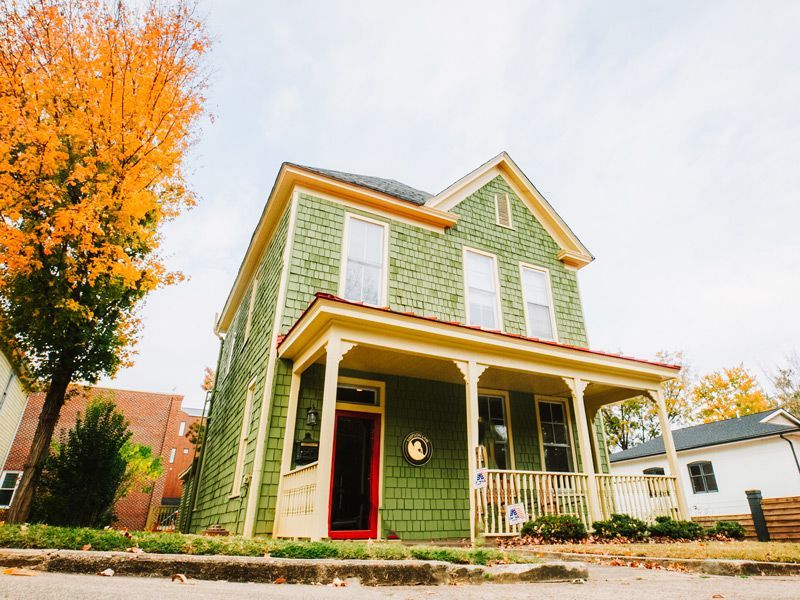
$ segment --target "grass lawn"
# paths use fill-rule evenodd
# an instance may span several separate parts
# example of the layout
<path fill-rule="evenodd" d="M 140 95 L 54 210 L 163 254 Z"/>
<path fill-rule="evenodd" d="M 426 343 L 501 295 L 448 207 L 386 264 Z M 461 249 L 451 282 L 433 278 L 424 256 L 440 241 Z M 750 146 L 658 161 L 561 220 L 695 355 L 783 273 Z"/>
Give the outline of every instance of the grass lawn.
<path fill-rule="evenodd" d="M 696 542 L 668 543 L 594 544 L 565 544 L 536 546 L 534 550 L 559 551 L 605 555 L 619 555 L 635 557 L 656 557 L 663 558 L 728 559 L 800 563 L 800 543 L 741 541 L 737 542 L 697 541 Z"/>
<path fill-rule="evenodd" d="M 229 537 L 213 537 L 171 533 L 131 532 L 127 534 L 121 531 L 58 527 L 43 525 L 19 526 L 15 525 L 0 525 L 0 548 L 59 549 L 98 551 L 125 551 L 135 547 L 149 553 L 244 556 L 270 556 L 276 558 L 394 560 L 412 559 L 444 561 L 459 564 L 489 564 L 501 562 L 531 562 L 531 555 L 490 548 L 449 548 L 420 545 L 412 546 L 388 542 L 298 542 L 257 538 Z"/>

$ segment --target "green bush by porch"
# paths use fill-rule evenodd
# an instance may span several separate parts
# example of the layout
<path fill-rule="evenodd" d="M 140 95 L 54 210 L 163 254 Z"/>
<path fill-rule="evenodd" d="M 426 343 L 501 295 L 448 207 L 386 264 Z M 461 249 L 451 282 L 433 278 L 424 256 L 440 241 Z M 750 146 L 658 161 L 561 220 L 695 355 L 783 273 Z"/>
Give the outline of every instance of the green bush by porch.
<path fill-rule="evenodd" d="M 125 551 L 131 548 L 138 548 L 145 552 L 157 554 L 225 555 L 230 556 L 270 556 L 276 558 L 317 559 L 402 560 L 410 559 L 436 560 L 461 564 L 487 564 L 493 562 L 533 562 L 519 553 L 493 549 L 448 548 L 424 546 L 408 546 L 396 543 L 336 542 L 298 542 L 257 538 L 227 537 L 210 537 L 198 535 L 171 533 L 132 532 L 126 536 L 122 531 L 81 528 L 67 528 L 42 525 L 21 526 L 3 525 L 0 529 L 0 548 L 49 549 L 81 550 L 90 545 L 89 551 Z"/>

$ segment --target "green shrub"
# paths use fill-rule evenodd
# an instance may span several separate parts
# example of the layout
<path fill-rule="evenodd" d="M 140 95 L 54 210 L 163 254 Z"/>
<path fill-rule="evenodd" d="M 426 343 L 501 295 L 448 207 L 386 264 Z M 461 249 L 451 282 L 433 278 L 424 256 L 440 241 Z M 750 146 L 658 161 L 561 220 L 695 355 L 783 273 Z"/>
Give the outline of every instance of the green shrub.
<path fill-rule="evenodd" d="M 409 558 L 410 554 L 407 547 L 397 543 L 388 543 L 386 544 L 375 544 L 370 547 L 370 556 L 375 559 L 382 560 L 404 560 Z"/>
<path fill-rule="evenodd" d="M 279 558 L 318 559 L 333 558 L 338 558 L 338 553 L 337 548 L 333 543 L 317 542 L 302 543 L 296 542 L 289 542 L 278 545 L 270 550 L 270 556 Z"/>
<path fill-rule="evenodd" d="M 412 547 L 410 553 L 412 558 L 419 560 L 432 560 L 441 561 L 459 564 L 469 564 L 471 561 L 471 556 L 469 551 L 449 548 L 421 547 Z"/>
<path fill-rule="evenodd" d="M 133 545 L 137 545 L 145 552 L 161 554 L 183 554 L 188 552 L 190 548 L 186 541 L 186 537 L 180 534 L 168 533 L 159 533 L 161 534 L 141 535 L 137 535 L 132 538 Z"/>
<path fill-rule="evenodd" d="M 666 516 L 661 516 L 656 518 L 656 523 L 650 526 L 650 532 L 652 536 L 676 539 L 694 540 L 704 537 L 704 528 L 696 522 L 676 520 Z"/>
<path fill-rule="evenodd" d="M 648 536 L 648 529 L 647 524 L 643 521 L 628 515 L 618 514 L 612 514 L 608 520 L 594 521 L 593 526 L 595 536 L 604 539 L 611 539 L 624 538 L 634 541 L 640 541 L 644 539 Z"/>
<path fill-rule="evenodd" d="M 746 534 L 745 528 L 738 521 L 717 521 L 712 527 L 708 529 L 708 534 L 713 535 L 720 535 L 732 539 L 741 540 L 745 538 Z"/>
<path fill-rule="evenodd" d="M 545 542 L 576 542 L 587 538 L 588 534 L 586 529 L 582 522 L 576 517 L 569 515 L 546 515 L 524 524 L 520 533 L 521 537 L 536 537 Z"/>

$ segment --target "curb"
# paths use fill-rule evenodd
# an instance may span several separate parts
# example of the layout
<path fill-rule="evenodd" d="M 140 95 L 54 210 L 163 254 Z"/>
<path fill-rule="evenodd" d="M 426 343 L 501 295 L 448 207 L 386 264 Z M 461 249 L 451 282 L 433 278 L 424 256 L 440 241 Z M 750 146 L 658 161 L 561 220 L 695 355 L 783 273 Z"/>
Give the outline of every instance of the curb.
<path fill-rule="evenodd" d="M 532 564 L 512 564 L 487 567 L 476 565 L 458 565 L 436 561 L 420 561 L 338 560 L 326 559 L 314 560 L 259 557 L 214 556 L 58 550 L 0 549 L 0 565 L 7 567 L 19 567 L 57 573 L 95 574 L 109 568 L 118 576 L 169 577 L 179 572 L 189 578 L 238 582 L 272 583 L 281 578 L 285 583 L 308 584 L 333 582 L 336 578 L 343 580 L 356 578 L 365 586 L 397 586 L 539 582 L 569 582 L 588 579 L 588 570 L 584 565 L 573 562 L 555 561 Z"/>
<path fill-rule="evenodd" d="M 614 560 L 623 561 L 626 565 L 634 561 L 640 563 L 651 563 L 666 568 L 674 568 L 711 575 L 732 576 L 793 576 L 800 575 L 800 563 L 767 562 L 742 560 L 706 559 L 687 559 L 608 554 L 575 553 L 551 551 L 534 552 L 534 556 L 567 561 L 576 561 L 596 563 L 603 563 Z"/>

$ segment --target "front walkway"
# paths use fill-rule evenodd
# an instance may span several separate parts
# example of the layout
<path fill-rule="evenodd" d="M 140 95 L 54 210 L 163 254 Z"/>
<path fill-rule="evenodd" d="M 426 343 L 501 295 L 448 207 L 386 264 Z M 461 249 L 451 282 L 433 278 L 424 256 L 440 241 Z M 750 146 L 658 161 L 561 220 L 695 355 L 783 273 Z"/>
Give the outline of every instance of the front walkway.
<path fill-rule="evenodd" d="M 496 594 L 501 591 L 503 599 L 520 600 L 535 597 L 555 599 L 591 598 L 595 600 L 617 600 L 624 598 L 710 599 L 723 597 L 731 600 L 759 599 L 788 600 L 797 598 L 799 578 L 733 578 L 620 567 L 590 566 L 590 580 L 580 584 L 563 583 L 515 584 L 492 587 L 468 586 L 363 587 L 350 583 L 345 587 L 335 588 L 324 585 L 274 585 L 191 580 L 185 584 L 160 579 L 40 573 L 32 577 L 17 577 L 0 574 L 0 599 L 36 598 L 42 600 L 69 598 L 91 600 L 109 599 L 120 600 L 140 600 L 145 597 L 167 600 L 215 600 L 219 598 L 294 600 L 360 600 L 364 599 L 443 600 L 476 600 L 486 598 L 488 592 Z"/>

